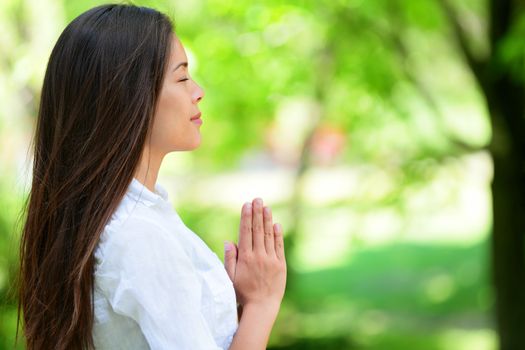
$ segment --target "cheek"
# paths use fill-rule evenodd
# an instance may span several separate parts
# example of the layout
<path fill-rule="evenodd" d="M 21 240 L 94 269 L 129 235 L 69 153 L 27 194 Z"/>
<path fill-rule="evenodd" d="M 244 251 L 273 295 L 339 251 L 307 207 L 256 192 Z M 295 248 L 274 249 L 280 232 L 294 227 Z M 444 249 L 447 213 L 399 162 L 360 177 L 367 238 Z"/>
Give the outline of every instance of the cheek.
<path fill-rule="evenodd" d="M 169 84 L 164 86 L 162 90 L 157 104 L 157 108 L 159 112 L 163 112 L 168 110 L 172 110 L 175 105 L 176 105 L 178 100 L 180 100 L 180 92 L 178 88 L 172 84 Z"/>
<path fill-rule="evenodd" d="M 184 103 L 185 100 L 184 91 L 177 91 L 172 89 L 170 90 L 164 90 L 158 102 L 151 136 L 151 147 L 163 153 L 172 151 L 181 147 L 186 141 L 187 136 L 192 134 L 188 131 L 192 126 L 190 120 L 190 106 Z"/>
<path fill-rule="evenodd" d="M 180 118 L 178 118 L 178 113 L 177 109 L 172 106 L 168 105 L 164 105 L 162 109 L 157 110 L 155 117 L 152 133 L 152 142 L 158 144 L 159 146 L 164 145 L 171 139 L 175 136 L 180 129 Z"/>
<path fill-rule="evenodd" d="M 167 128 L 174 124 L 177 120 L 182 108 L 181 102 L 180 92 L 173 88 L 168 88 L 163 90 L 156 107 L 156 112 L 155 121 L 159 126 L 161 128 Z"/>

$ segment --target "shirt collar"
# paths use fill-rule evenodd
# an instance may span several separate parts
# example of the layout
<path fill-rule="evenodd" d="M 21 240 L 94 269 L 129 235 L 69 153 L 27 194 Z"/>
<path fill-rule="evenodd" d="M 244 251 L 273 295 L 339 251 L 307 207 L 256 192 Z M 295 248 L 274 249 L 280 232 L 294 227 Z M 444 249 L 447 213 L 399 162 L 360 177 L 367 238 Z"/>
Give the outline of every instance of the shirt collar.
<path fill-rule="evenodd" d="M 168 202 L 168 193 L 160 184 L 156 183 L 155 186 L 155 192 L 150 191 L 149 189 L 135 178 L 133 178 L 128 188 L 127 194 L 132 198 L 137 201 L 141 202 L 149 206 L 156 204 L 160 202 Z"/>

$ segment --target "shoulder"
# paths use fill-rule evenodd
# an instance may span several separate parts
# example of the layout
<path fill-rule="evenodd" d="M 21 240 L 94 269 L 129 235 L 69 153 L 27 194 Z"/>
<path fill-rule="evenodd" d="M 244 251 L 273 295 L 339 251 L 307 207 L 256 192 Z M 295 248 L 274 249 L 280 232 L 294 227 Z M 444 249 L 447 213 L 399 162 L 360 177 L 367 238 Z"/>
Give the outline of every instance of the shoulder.
<path fill-rule="evenodd" d="M 111 270 L 136 269 L 140 264 L 142 269 L 146 268 L 160 261 L 167 263 L 189 264 L 187 255 L 175 231 L 170 229 L 161 214 L 152 208 L 139 203 L 135 205 L 127 203 L 127 205 L 120 205 L 102 232 L 95 254 L 97 273 L 107 272 Z"/>

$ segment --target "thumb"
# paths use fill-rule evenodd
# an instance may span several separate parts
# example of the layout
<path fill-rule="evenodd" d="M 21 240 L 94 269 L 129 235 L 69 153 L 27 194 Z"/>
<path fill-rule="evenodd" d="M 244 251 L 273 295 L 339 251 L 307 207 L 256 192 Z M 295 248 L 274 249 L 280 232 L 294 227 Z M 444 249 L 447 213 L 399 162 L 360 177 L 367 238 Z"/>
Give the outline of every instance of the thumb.
<path fill-rule="evenodd" d="M 224 263 L 226 271 L 232 282 L 234 281 L 236 265 L 237 261 L 237 250 L 236 245 L 230 242 L 226 241 L 224 243 Z"/>

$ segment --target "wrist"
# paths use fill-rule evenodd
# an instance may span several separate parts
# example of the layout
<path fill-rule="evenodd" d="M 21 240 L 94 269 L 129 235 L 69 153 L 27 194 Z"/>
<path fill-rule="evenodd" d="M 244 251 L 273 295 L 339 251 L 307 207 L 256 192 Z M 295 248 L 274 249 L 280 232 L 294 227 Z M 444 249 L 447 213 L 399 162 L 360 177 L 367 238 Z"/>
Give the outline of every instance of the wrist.
<path fill-rule="evenodd" d="M 245 313 L 255 313 L 259 315 L 266 316 L 270 318 L 275 319 L 279 311 L 281 302 L 250 302 L 241 306 L 243 315 Z"/>
<path fill-rule="evenodd" d="M 239 325 L 229 350 L 248 349 L 266 349 L 271 331 L 277 317 L 280 305 L 280 302 L 273 302 L 249 302 L 240 306 L 242 309 L 242 316 L 239 321 Z"/>

